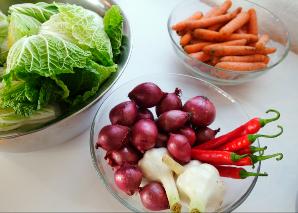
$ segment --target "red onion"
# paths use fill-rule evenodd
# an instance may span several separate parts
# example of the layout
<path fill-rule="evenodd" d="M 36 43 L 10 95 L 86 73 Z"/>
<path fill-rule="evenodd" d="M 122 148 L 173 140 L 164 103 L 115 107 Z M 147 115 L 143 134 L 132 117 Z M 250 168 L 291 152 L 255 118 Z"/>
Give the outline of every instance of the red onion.
<path fill-rule="evenodd" d="M 201 126 L 207 126 L 211 124 L 214 120 L 216 115 L 216 111 L 215 107 L 211 101 L 206 97 L 202 96 L 197 96 L 195 97 L 190 99 L 184 104 L 183 109 L 185 112 L 189 112 L 191 115 L 191 123 L 196 126 L 200 127 Z"/>
<path fill-rule="evenodd" d="M 179 129 L 183 127 L 189 119 L 189 114 L 180 110 L 170 110 L 172 111 L 165 112 L 159 116 L 157 123 L 160 128 L 165 131 L 168 132 L 174 131 Z"/>
<path fill-rule="evenodd" d="M 156 112 L 157 116 L 158 116 L 165 112 L 172 110 L 178 110 L 182 109 L 182 102 L 180 98 L 181 90 L 177 88 L 176 88 L 174 93 L 170 93 L 166 94 L 159 104 L 156 107 Z"/>
<path fill-rule="evenodd" d="M 105 159 L 111 167 L 116 168 L 125 164 L 136 165 L 141 157 L 139 153 L 136 150 L 129 146 L 127 146 L 117 150 L 113 150 L 106 153 Z"/>
<path fill-rule="evenodd" d="M 143 119 L 147 119 L 154 120 L 154 117 L 152 113 L 149 109 L 143 108 L 139 108 L 138 110 L 137 121 Z"/>
<path fill-rule="evenodd" d="M 127 101 L 119 104 L 113 108 L 112 109 L 110 112 L 109 117 L 112 124 L 118 124 L 126 126 L 130 126 L 133 125 L 136 120 L 137 116 L 137 107 L 135 103 L 131 101 Z"/>
<path fill-rule="evenodd" d="M 167 145 L 168 138 L 169 138 L 167 134 L 159 132 L 158 134 L 157 141 L 155 147 L 155 148 L 166 147 Z"/>
<path fill-rule="evenodd" d="M 144 153 L 145 151 L 150 149 L 154 147 L 156 143 L 158 132 L 158 130 L 155 123 L 151 120 L 147 119 L 141 119 L 143 120 L 139 120 L 134 126 L 132 130 L 132 143 L 136 149 L 137 148 L 141 153 Z"/>
<path fill-rule="evenodd" d="M 176 134 L 170 134 L 170 137 L 167 143 L 167 148 L 171 156 L 177 161 L 183 164 L 188 163 L 191 159 L 191 148 L 190 144 L 188 140 L 184 135 Z"/>
<path fill-rule="evenodd" d="M 137 166 L 129 165 L 123 165 L 116 171 L 114 175 L 114 179 L 116 186 L 127 194 L 129 195 L 133 195 L 136 191 L 138 191 L 142 180 L 142 176 L 143 176 L 141 171 Z"/>
<path fill-rule="evenodd" d="M 181 129 L 177 132 L 180 134 L 184 135 L 188 140 L 188 141 L 192 147 L 195 144 L 196 140 L 196 134 L 194 130 L 190 127 L 185 127 Z"/>
<path fill-rule="evenodd" d="M 125 126 L 117 125 L 118 124 L 114 125 L 108 125 L 102 128 L 98 136 L 98 140 L 96 144 L 96 150 L 99 146 L 100 147 L 107 151 L 118 149 L 119 149 L 127 143 L 129 138 L 129 128 Z"/>
<path fill-rule="evenodd" d="M 159 211 L 169 209 L 169 204 L 165 190 L 162 185 L 158 182 L 152 182 L 141 188 L 140 192 L 140 196 L 143 206 L 148 209 L 152 211 Z"/>
<path fill-rule="evenodd" d="M 135 87 L 128 95 L 128 96 L 131 100 L 135 101 L 137 105 L 143 108 L 149 108 L 155 106 L 160 102 L 164 95 L 164 94 L 161 90 L 156 84 L 149 82 L 145 83 L 143 83 Z"/>
<path fill-rule="evenodd" d="M 197 136 L 196 134 L 198 144 L 199 143 L 203 143 L 208 141 L 214 139 L 216 135 L 220 130 L 220 128 L 219 128 L 215 130 L 213 130 L 207 127 L 202 127 L 204 128 L 199 128 L 197 131 Z"/>

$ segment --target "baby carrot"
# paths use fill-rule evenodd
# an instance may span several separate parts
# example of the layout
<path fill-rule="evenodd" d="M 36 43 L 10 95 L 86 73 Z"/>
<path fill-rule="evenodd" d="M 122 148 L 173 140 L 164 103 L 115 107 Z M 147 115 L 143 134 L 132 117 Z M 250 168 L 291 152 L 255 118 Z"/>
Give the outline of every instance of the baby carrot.
<path fill-rule="evenodd" d="M 232 5 L 232 1 L 230 0 L 226 0 L 224 3 L 217 8 L 216 6 L 214 10 L 214 11 L 211 12 L 211 10 L 209 14 L 208 12 L 205 17 L 206 17 L 218 16 L 224 14 L 229 10 Z"/>
<path fill-rule="evenodd" d="M 217 7 L 213 7 L 205 14 L 204 18 L 208 18 L 214 16 L 215 12 L 216 13 L 218 9 Z"/>
<path fill-rule="evenodd" d="M 269 35 L 267 34 L 263 34 L 259 39 L 255 46 L 257 49 L 264 49 L 265 47 L 265 46 L 269 40 Z"/>
<path fill-rule="evenodd" d="M 180 42 L 181 46 L 185 46 L 185 45 L 189 44 L 190 40 L 191 42 L 192 36 L 191 32 L 189 32 L 187 33 L 180 38 Z"/>
<path fill-rule="evenodd" d="M 216 56 L 232 56 L 251 55 L 256 54 L 256 50 L 254 47 L 246 46 L 229 46 L 217 45 L 210 48 L 204 48 L 204 52 L 207 54 L 213 55 Z"/>
<path fill-rule="evenodd" d="M 259 50 L 260 49 L 256 49 L 256 54 L 261 54 L 265 55 L 275 53 L 276 52 L 276 48 L 270 47 L 272 48 L 267 48 Z"/>
<path fill-rule="evenodd" d="M 204 29 L 196 29 L 195 31 L 194 29 L 193 35 L 198 39 L 199 39 L 207 41 L 216 42 L 220 41 L 224 41 L 226 40 L 224 36 L 218 32 L 210 30 Z"/>
<path fill-rule="evenodd" d="M 226 56 L 221 58 L 220 61 L 223 62 L 259 62 L 268 63 L 268 59 L 269 57 L 265 55 L 255 54 L 256 55 L 239 56 Z"/>
<path fill-rule="evenodd" d="M 243 12 L 239 14 L 233 19 L 224 26 L 221 28 L 219 32 L 225 35 L 230 35 L 235 31 L 243 26 L 248 22 L 249 18 L 250 17 L 248 13 L 244 12 Z"/>
<path fill-rule="evenodd" d="M 188 53 L 193 53 L 201 51 L 204 47 L 208 45 L 212 44 L 214 43 L 208 42 L 198 42 L 198 43 L 186 45 L 184 48 L 184 50 Z"/>
<path fill-rule="evenodd" d="M 211 26 L 219 23 L 226 22 L 234 18 L 237 15 L 234 13 L 230 13 L 228 14 L 223 15 L 207 18 L 206 18 L 198 20 L 188 20 L 181 22 L 178 23 L 172 26 L 172 29 L 178 31 L 186 29 L 190 30 L 198 28 L 202 28 Z"/>
<path fill-rule="evenodd" d="M 221 62 L 217 64 L 216 63 L 215 67 L 224 69 L 228 70 L 239 71 L 251 71 L 258 70 L 266 68 L 267 65 L 264 63 L 256 62 L 252 63 L 244 62 Z"/>
<path fill-rule="evenodd" d="M 192 53 L 188 55 L 190 56 L 197 59 L 198 60 L 204 62 L 209 60 L 210 59 L 210 55 L 206 54 L 203 52 L 199 52 L 195 53 Z"/>
<path fill-rule="evenodd" d="M 218 24 L 208 27 L 209 30 L 218 31 L 222 26 L 226 24 L 226 22 Z M 238 15 L 241 11 L 242 9 L 243 8 L 239 7 L 234 11 L 235 15 L 237 13 Z"/>
<path fill-rule="evenodd" d="M 258 41 L 258 37 L 256 35 L 250 34 L 232 34 L 225 39 L 227 40 L 233 40 L 246 39 L 248 43 L 253 42 L 254 42 Z"/>
<path fill-rule="evenodd" d="M 203 48 L 207 51 L 211 49 L 209 48 L 213 48 L 212 47 L 220 45 L 225 46 L 244 46 L 246 44 L 246 40 L 245 39 L 242 39 L 238 40 L 234 40 L 225 42 L 217 43 L 213 43 Z"/>
<path fill-rule="evenodd" d="M 183 26 L 184 24 L 184 22 L 192 20 L 198 20 L 202 18 L 203 16 L 202 12 L 198 11 L 196 12 L 192 15 L 184 20 L 174 25 L 174 26 L 176 25 L 181 26 L 179 25 Z M 179 36 L 180 35 L 184 35 L 186 33 L 185 28 L 181 28 L 181 29 L 176 30 Z M 173 30 L 173 27 L 172 28 Z"/>
<path fill-rule="evenodd" d="M 210 63 L 213 67 L 214 66 L 218 63 L 219 63 L 220 59 L 219 57 L 213 56 L 211 59 Z"/>
<path fill-rule="evenodd" d="M 258 26 L 257 17 L 255 9 L 252 8 L 248 10 L 249 17 L 248 28 L 248 33 L 251 34 L 258 35 Z"/>

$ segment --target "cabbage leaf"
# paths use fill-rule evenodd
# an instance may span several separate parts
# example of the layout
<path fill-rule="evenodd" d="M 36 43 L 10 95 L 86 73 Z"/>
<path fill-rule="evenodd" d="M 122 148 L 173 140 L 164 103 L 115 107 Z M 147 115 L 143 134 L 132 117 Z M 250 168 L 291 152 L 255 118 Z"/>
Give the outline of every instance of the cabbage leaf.
<path fill-rule="evenodd" d="M 8 21 L 6 16 L 0 11 L 0 65 L 3 65 L 5 63 L 8 51 L 7 44 L 8 25 Z"/>
<path fill-rule="evenodd" d="M 85 67 L 86 63 L 90 59 L 91 55 L 88 51 L 85 51 L 70 42 L 64 40 L 58 37 L 55 37 L 51 35 L 43 35 L 39 34 L 28 37 L 25 37 L 16 42 L 10 50 L 7 59 L 7 66 L 6 73 L 15 76 L 24 80 L 28 79 L 29 82 L 33 78 L 35 74 L 46 77 L 54 77 L 57 75 L 64 73 L 73 73 L 73 68 L 76 67 L 81 68 Z"/>
<path fill-rule="evenodd" d="M 38 20 L 34 18 L 20 13 L 15 12 L 11 13 L 11 14 L 9 18 L 8 35 L 8 48 L 11 48 L 15 42 L 24 37 L 24 36 L 28 36 L 37 34 L 39 31 L 41 24 Z"/>
<path fill-rule="evenodd" d="M 51 16 L 49 20 L 43 23 L 40 30 L 41 34 L 50 34 L 64 39 L 77 45 L 83 49 L 91 52 L 93 56 L 93 60 L 103 65 L 108 66 L 113 65 L 113 55 L 110 40 L 104 29 L 103 23 L 103 19 L 97 14 L 91 11 L 76 5 L 64 4 L 55 4 L 58 8 L 59 13 L 55 15 Z"/>
<path fill-rule="evenodd" d="M 121 11 L 119 7 L 120 6 L 113 5 L 106 13 L 104 17 L 104 29 L 105 31 L 108 35 L 110 39 L 112 47 L 114 61 L 116 61 L 121 52 L 120 48 L 121 48 L 122 39 L 123 33 L 123 16 L 121 15 Z"/>
<path fill-rule="evenodd" d="M 9 9 L 9 13 L 11 14 L 15 12 L 16 13 L 23 14 L 32 17 L 42 23 L 48 20 L 49 20 L 50 17 L 58 12 L 58 11 L 57 7 L 53 4 L 49 4 L 44 2 L 39 2 L 35 4 L 29 3 L 18 4 L 12 5 Z"/>

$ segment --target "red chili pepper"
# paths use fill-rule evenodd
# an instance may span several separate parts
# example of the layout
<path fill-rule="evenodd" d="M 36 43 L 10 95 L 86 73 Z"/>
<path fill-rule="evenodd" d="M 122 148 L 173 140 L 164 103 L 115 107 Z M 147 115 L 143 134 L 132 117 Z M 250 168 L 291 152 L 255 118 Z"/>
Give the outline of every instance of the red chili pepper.
<path fill-rule="evenodd" d="M 276 113 L 276 116 L 272 118 L 268 119 L 254 118 L 237 128 L 230 132 L 226 134 L 216 138 L 208 141 L 193 148 L 208 150 L 209 149 L 213 149 L 239 137 L 249 134 L 254 134 L 256 133 L 263 127 L 267 124 L 274 121 L 279 119 L 280 115 L 279 111 L 272 109 L 270 109 L 265 112 L 267 113 L 272 112 Z"/>
<path fill-rule="evenodd" d="M 266 173 L 257 173 L 249 172 L 242 168 L 234 167 L 220 166 L 216 166 L 217 170 L 218 170 L 221 177 L 224 177 L 236 179 L 244 179 L 251 176 L 268 176 L 268 174 Z"/>
<path fill-rule="evenodd" d="M 192 149 L 191 154 L 192 159 L 195 159 L 204 162 L 209 163 L 213 165 L 232 165 L 236 163 L 238 161 L 247 156 L 247 154 L 243 155 L 239 155 L 235 153 L 227 151 L 207 150 Z"/>
<path fill-rule="evenodd" d="M 248 147 L 253 143 L 259 138 L 261 137 L 268 138 L 274 138 L 280 136 L 283 132 L 283 128 L 280 126 L 277 127 L 280 129 L 280 132 L 274 135 L 269 135 L 255 134 L 251 134 L 245 135 L 235 139 L 234 140 L 223 145 L 217 148 L 217 150 L 223 150 L 233 152 L 235 152 L 244 148 Z"/>
<path fill-rule="evenodd" d="M 272 158 L 276 157 L 277 162 L 283 158 L 283 154 L 281 153 L 276 153 L 276 154 L 265 156 L 262 155 L 258 156 L 254 155 L 250 155 L 239 160 L 240 161 L 234 162 L 232 162 L 234 163 L 229 165 L 242 166 L 250 166 L 250 165 L 254 166 L 254 164 L 260 161 L 263 161 Z"/>
<path fill-rule="evenodd" d="M 257 152 L 260 152 L 260 155 L 263 155 L 265 150 L 267 149 L 267 146 L 263 147 L 259 147 L 251 146 L 249 147 L 247 147 L 243 149 L 239 150 L 236 152 L 238 155 L 249 154 L 253 154 Z"/>

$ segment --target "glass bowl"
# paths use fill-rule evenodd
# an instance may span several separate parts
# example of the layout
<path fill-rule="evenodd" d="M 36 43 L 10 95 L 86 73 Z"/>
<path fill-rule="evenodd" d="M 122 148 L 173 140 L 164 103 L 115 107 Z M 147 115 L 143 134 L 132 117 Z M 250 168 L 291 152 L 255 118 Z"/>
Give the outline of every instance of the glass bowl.
<path fill-rule="evenodd" d="M 124 84 L 108 94 L 101 100 L 101 104 L 93 121 L 90 136 L 90 148 L 93 164 L 101 181 L 113 195 L 116 199 L 133 212 L 147 212 L 149 211 L 142 206 L 138 193 L 130 197 L 118 189 L 114 183 L 114 176 L 111 168 L 104 159 L 105 151 L 101 149 L 95 149 L 95 146 L 100 129 L 104 126 L 110 124 L 109 117 L 109 111 L 113 107 L 121 102 L 128 100 L 127 94 L 136 86 L 141 83 L 146 82 L 150 79 L 150 82 L 156 83 L 164 91 L 174 91 L 176 87 L 182 89 L 182 101 L 184 102 L 188 99 L 197 95 L 203 95 L 209 97 L 211 101 L 215 104 L 217 111 L 217 116 L 215 122 L 210 126 L 216 128 L 220 127 L 223 133 L 231 130 L 248 120 L 247 115 L 241 107 L 239 103 L 228 94 L 215 86 L 203 80 L 193 77 L 180 74 L 167 74 L 155 73 L 157 74 L 146 75 L 139 77 Z M 226 192 L 223 204 L 220 209 L 216 210 L 219 212 L 230 212 L 239 206 L 248 196 L 256 184 L 257 177 L 252 177 L 242 180 L 236 180 L 223 178 L 226 188 Z M 260 169 L 260 164 L 257 164 L 254 169 L 248 168 L 257 173 Z M 182 210 L 185 212 L 189 209 L 184 205 Z"/>
<path fill-rule="evenodd" d="M 270 61 L 267 68 L 255 71 L 232 71 L 214 67 L 205 63 L 199 61 L 191 57 L 185 53 L 179 42 L 180 40 L 176 32 L 171 29 L 171 26 L 185 19 L 195 12 L 198 11 L 205 13 L 215 6 L 222 4 L 225 0 L 190 0 L 188 1 L 183 1 L 176 6 L 172 11 L 169 17 L 167 25 L 168 31 L 174 50 L 178 57 L 184 64 L 188 68 L 194 73 L 215 84 L 222 85 L 235 85 L 250 81 L 266 73 L 281 62 L 285 58 L 288 53 L 290 44 L 288 31 L 282 21 L 274 14 L 260 5 L 244 0 L 233 0 L 233 5 L 230 10 L 232 10 L 238 7 L 242 7 L 246 11 L 250 8 L 255 8 L 258 18 L 259 34 L 268 34 L 271 39 L 268 43 L 268 47 L 274 47 L 278 50 L 275 53 L 270 55 Z"/>

